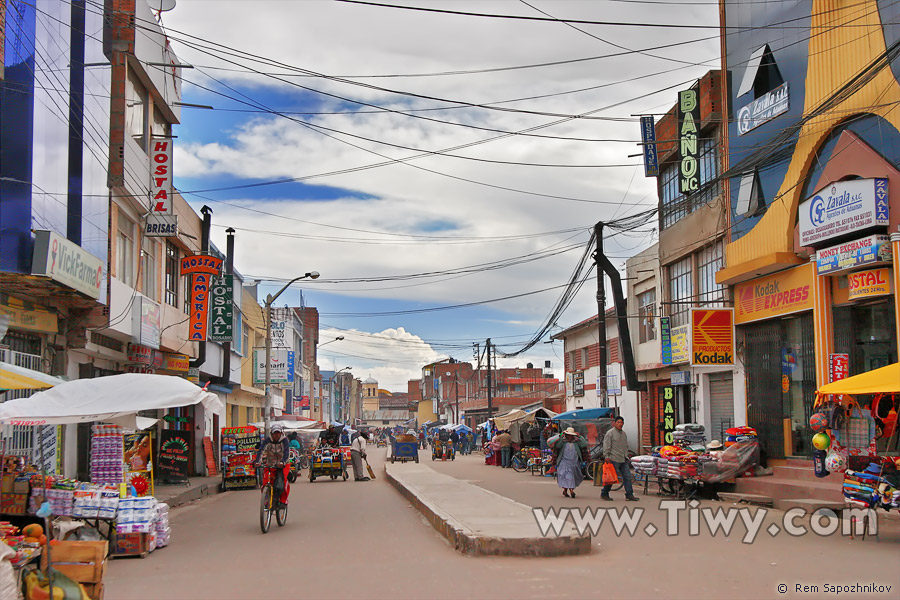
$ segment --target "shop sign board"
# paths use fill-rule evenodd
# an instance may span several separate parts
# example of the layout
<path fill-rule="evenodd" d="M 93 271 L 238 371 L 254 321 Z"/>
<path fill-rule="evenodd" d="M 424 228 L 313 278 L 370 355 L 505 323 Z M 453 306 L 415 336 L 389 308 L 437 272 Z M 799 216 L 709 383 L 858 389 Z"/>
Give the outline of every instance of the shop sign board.
<path fill-rule="evenodd" d="M 164 353 L 163 369 L 170 371 L 183 372 L 188 372 L 190 367 L 189 366 L 190 357 L 184 354 Z"/>
<path fill-rule="evenodd" d="M 686 385 L 690 384 L 691 380 L 691 375 L 689 371 L 678 371 L 670 373 L 670 381 L 671 385 Z"/>
<path fill-rule="evenodd" d="M 573 375 L 573 396 L 584 396 L 584 371 L 576 371 Z"/>
<path fill-rule="evenodd" d="M 157 459 L 157 464 L 160 480 L 167 482 L 177 482 L 189 480 L 189 458 L 191 450 L 191 439 L 194 431 L 160 430 L 159 435 L 159 453 Z"/>
<path fill-rule="evenodd" d="M 736 284 L 735 289 L 735 324 L 743 324 L 813 309 L 814 302 L 812 290 L 814 273 L 812 263 L 747 282 Z"/>
<path fill-rule="evenodd" d="M 234 324 L 233 275 L 227 275 L 214 278 L 210 291 L 211 302 L 210 315 L 210 330 L 209 340 L 216 342 L 233 342 Z"/>
<path fill-rule="evenodd" d="M 187 380 L 198 385 L 200 381 L 200 371 L 199 367 L 189 367 L 187 374 Z"/>
<path fill-rule="evenodd" d="M 888 181 L 885 177 L 873 179 L 861 179 L 836 182 L 818 192 L 800 205 L 798 213 L 798 226 L 801 246 L 814 246 L 833 238 L 875 227 L 889 225 L 888 192 Z"/>
<path fill-rule="evenodd" d="M 665 365 L 673 364 L 672 343 L 669 317 L 660 317 L 660 330 L 661 352 L 661 363 Z"/>
<path fill-rule="evenodd" d="M 700 187 L 699 148 L 700 111 L 698 90 L 693 88 L 692 89 L 680 91 L 678 103 L 679 149 L 679 189 L 682 194 L 690 194 L 698 191 Z"/>
<path fill-rule="evenodd" d="M 271 342 L 273 347 L 281 347 L 286 348 L 290 346 L 286 335 L 287 327 L 287 322 L 283 320 L 273 320 L 270 327 Z M 437 389 L 436 385 L 437 383 L 437 379 L 435 379 L 435 389 Z"/>
<path fill-rule="evenodd" d="M 95 299 L 99 299 L 103 276 L 104 262 L 67 239 L 52 231 L 38 230 L 35 234 L 32 269 L 32 274 L 46 276 L 53 280 Z"/>
<path fill-rule="evenodd" d="M 150 171 L 151 215 L 173 215 L 172 190 L 172 154 L 173 142 L 172 138 L 156 138 L 151 141 L 151 151 L 149 155 L 150 165 Z"/>
<path fill-rule="evenodd" d="M 658 154 L 656 140 L 655 124 L 653 116 L 641 116 L 640 121 L 644 161 L 645 177 L 654 177 L 659 175 Z"/>
<path fill-rule="evenodd" d="M 669 445 L 674 442 L 673 434 L 676 424 L 676 401 L 675 388 L 672 386 L 663 386 L 660 390 L 662 398 L 663 417 L 661 427 L 665 444 Z"/>
<path fill-rule="evenodd" d="M 787 82 L 747 104 L 738 111 L 737 126 L 739 135 L 743 135 L 781 114 L 789 110 L 789 99 L 788 84 Z"/>
<path fill-rule="evenodd" d="M 136 343 L 154 349 L 158 349 L 160 345 L 161 327 L 161 308 L 159 304 L 143 296 L 137 296 L 134 301 L 133 317 L 132 322 L 132 329 L 134 333 L 134 339 Z"/>
<path fill-rule="evenodd" d="M 891 291 L 891 285 L 890 281 L 891 277 L 890 269 L 886 268 L 880 268 L 852 273 L 848 275 L 848 296 L 850 300 L 855 300 L 886 295 L 890 295 Z"/>
<path fill-rule="evenodd" d="M 285 348 L 272 348 L 270 356 L 270 383 L 292 383 L 294 375 L 294 352 Z M 265 383 L 265 349 L 254 349 L 254 383 Z"/>
<path fill-rule="evenodd" d="M 724 309 L 720 308 L 716 309 L 691 308 L 691 366 L 720 365 L 734 365 L 734 311 L 730 308 Z"/>
<path fill-rule="evenodd" d="M 158 214 L 151 213 L 147 217 L 144 227 L 144 235 L 147 237 L 177 237 L 178 233 L 178 219 L 177 215 L 171 214 Z"/>
<path fill-rule="evenodd" d="M 843 353 L 835 353 L 833 354 L 829 354 L 829 381 L 832 382 L 838 381 L 847 378 L 849 375 L 849 354 Z"/>
<path fill-rule="evenodd" d="M 5 302 L 0 299 L 0 320 L 5 320 L 6 326 L 10 329 L 15 329 L 51 333 L 56 333 L 58 330 L 57 317 L 55 313 L 43 311 L 33 310 L 26 308 L 23 301 L 20 306 L 14 306 L 14 299 L 10 298 Z M 9 297 L 2 295 L 3 299 Z"/>
<path fill-rule="evenodd" d="M 690 325 L 685 325 L 673 328 L 671 331 L 672 345 L 672 364 L 687 363 L 690 359 Z"/>
<path fill-rule="evenodd" d="M 622 390 L 621 381 L 619 373 L 612 373 L 607 375 L 607 395 L 614 396 L 618 396 L 622 395 Z M 617 369 L 617 367 L 613 365 L 607 365 L 607 372 Z"/>
<path fill-rule="evenodd" d="M 153 364 L 155 351 L 151 348 L 136 344 L 129 343 L 128 346 L 128 355 L 127 353 L 128 362 L 133 364 L 149 366 Z"/>
<path fill-rule="evenodd" d="M 816 251 L 817 274 L 822 275 L 834 273 L 853 268 L 884 262 L 891 262 L 893 255 L 891 243 L 888 235 L 878 234 L 868 236 Z"/>
<path fill-rule="evenodd" d="M 185 257 L 181 260 L 181 275 L 191 275 L 191 307 L 189 316 L 190 320 L 188 336 L 188 341 L 206 341 L 208 321 L 209 291 L 212 277 L 218 274 L 224 259 L 208 255 L 194 255 Z"/>

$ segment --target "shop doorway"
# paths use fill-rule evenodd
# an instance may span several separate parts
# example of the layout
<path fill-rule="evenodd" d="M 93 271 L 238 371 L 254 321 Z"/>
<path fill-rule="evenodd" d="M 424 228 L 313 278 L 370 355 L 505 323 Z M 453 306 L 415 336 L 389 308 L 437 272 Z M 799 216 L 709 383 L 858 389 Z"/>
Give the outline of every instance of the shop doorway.
<path fill-rule="evenodd" d="M 709 440 L 716 439 L 721 441 L 725 440 L 725 430 L 734 426 L 734 407 L 733 374 L 729 372 L 723 373 L 713 373 L 709 375 L 710 429 L 707 436 Z"/>

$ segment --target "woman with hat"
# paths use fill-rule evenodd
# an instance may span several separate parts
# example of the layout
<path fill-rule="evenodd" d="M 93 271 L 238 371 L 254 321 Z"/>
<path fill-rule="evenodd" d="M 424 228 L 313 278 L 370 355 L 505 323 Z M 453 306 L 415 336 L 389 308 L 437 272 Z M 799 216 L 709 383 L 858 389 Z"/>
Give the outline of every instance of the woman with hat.
<path fill-rule="evenodd" d="M 563 489 L 563 497 L 576 497 L 575 488 L 584 480 L 580 462 L 585 462 L 590 458 L 586 440 L 575 431 L 573 427 L 568 427 L 553 445 L 553 462 L 556 466 L 558 486 Z"/>

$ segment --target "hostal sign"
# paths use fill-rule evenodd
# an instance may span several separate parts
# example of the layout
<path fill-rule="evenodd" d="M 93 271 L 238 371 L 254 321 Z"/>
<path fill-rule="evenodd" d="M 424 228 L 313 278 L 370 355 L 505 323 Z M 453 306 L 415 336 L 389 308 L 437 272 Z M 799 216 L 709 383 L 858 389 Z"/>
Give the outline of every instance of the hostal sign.
<path fill-rule="evenodd" d="M 207 255 L 196 255 L 183 258 L 181 262 L 181 271 L 182 275 L 192 276 L 190 317 L 188 341 L 206 341 L 208 321 L 209 290 L 212 277 L 218 274 L 223 262 L 223 259 Z"/>

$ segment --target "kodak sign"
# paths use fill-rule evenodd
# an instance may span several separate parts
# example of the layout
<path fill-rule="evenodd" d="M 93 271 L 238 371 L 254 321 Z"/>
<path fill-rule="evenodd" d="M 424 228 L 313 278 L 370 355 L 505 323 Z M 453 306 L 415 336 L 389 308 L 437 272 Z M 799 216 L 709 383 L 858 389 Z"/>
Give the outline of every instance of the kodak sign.
<path fill-rule="evenodd" d="M 852 273 L 848 275 L 848 295 L 850 300 L 856 300 L 873 297 L 891 294 L 890 274 L 890 270 L 886 268 L 882 268 Z"/>
<path fill-rule="evenodd" d="M 189 277 L 190 282 L 191 296 L 189 330 L 188 341 L 205 341 L 207 337 L 208 315 L 210 285 L 214 276 L 218 274 L 223 262 L 223 259 L 207 255 L 196 255 L 183 258 L 181 262 L 181 274 Z"/>
<path fill-rule="evenodd" d="M 702 309 L 694 308 L 691 312 L 691 366 L 734 365 L 734 309 Z"/>

